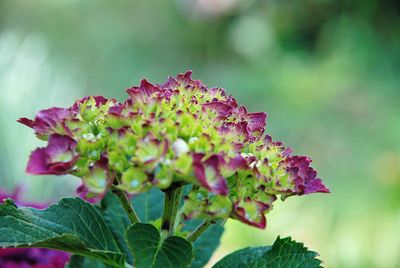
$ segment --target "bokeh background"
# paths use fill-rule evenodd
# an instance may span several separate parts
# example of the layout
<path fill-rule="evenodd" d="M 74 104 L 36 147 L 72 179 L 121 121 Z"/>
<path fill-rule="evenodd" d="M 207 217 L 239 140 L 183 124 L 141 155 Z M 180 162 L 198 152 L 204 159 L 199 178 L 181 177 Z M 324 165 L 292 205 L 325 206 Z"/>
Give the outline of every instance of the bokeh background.
<path fill-rule="evenodd" d="M 320 253 L 327 267 L 400 267 L 400 6 L 396 1 L 362 0 L 298 0 L 294 1 L 264 0 L 160 0 L 144 1 L 68 0 L 46 1 L 0 0 L 0 186 L 10 189 L 23 184 L 27 200 L 52 201 L 73 193 L 78 181 L 70 177 L 29 177 L 23 172 L 30 151 L 41 144 L 29 129 L 15 122 L 21 116 L 32 117 L 37 110 L 53 106 L 69 106 L 78 98 L 88 95 L 103 95 L 123 100 L 125 88 L 136 84 L 144 77 L 156 82 L 163 82 L 166 77 L 192 68 L 195 79 L 201 79 L 210 86 L 222 86 L 253 111 L 269 112 L 268 131 L 275 139 L 285 141 L 296 153 L 312 156 L 314 165 L 333 193 L 326 195 L 318 194 L 301 198 L 293 197 L 278 204 L 269 216 L 267 230 L 258 230 L 229 220 L 220 247 L 213 258 L 213 263 L 227 253 L 245 246 L 271 244 L 277 235 L 294 237 Z"/>

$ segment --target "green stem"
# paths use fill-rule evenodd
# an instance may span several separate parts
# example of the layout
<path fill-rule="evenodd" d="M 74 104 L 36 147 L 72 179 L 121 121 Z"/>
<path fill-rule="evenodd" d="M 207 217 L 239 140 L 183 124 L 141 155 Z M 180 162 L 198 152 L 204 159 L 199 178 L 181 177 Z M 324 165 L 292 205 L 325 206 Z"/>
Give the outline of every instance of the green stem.
<path fill-rule="evenodd" d="M 120 189 L 113 185 L 111 188 L 112 192 L 116 195 L 125 211 L 126 211 L 127 215 L 129 218 L 132 224 L 135 223 L 140 223 L 140 220 L 137 214 L 134 209 L 131 201 L 123 190 Z"/>
<path fill-rule="evenodd" d="M 162 219 L 161 228 L 163 230 L 167 230 L 169 235 L 173 235 L 174 234 L 175 224 L 179 207 L 180 197 L 181 199 L 182 188 L 180 185 L 176 184 L 172 184 L 168 189 L 164 190 L 165 196 L 164 203 L 164 207 Z"/>
<path fill-rule="evenodd" d="M 205 221 L 199 225 L 193 232 L 188 235 L 187 239 L 188 241 L 193 243 L 194 242 L 207 230 L 207 228 L 211 226 L 214 222 L 209 221 Z"/>

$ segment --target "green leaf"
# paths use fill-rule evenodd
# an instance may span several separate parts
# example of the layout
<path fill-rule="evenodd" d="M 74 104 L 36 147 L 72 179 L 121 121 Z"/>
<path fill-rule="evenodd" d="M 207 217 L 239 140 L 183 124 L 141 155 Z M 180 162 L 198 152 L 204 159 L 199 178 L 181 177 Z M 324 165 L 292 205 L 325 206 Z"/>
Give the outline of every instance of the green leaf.
<path fill-rule="evenodd" d="M 181 268 L 189 266 L 193 258 L 192 247 L 190 243 L 181 237 L 173 236 L 168 237 L 165 239 L 161 239 L 160 233 L 152 224 L 146 224 L 136 223 L 128 228 L 126 235 L 127 242 L 134 256 L 136 268 Z"/>
<path fill-rule="evenodd" d="M 57 204 L 51 206 L 45 210 L 39 210 L 31 208 L 18 208 L 9 202 L 0 205 L 0 247 L 6 248 L 13 247 L 41 247 L 61 250 L 98 259 L 114 267 L 124 267 L 126 256 L 119 248 L 111 232 L 105 222 L 98 209 L 78 198 L 64 198 Z"/>
<path fill-rule="evenodd" d="M 116 196 L 110 191 L 102 200 L 100 205 L 102 213 L 106 222 L 117 241 L 120 247 L 127 255 L 127 259 L 129 263 L 133 263 L 133 257 L 125 241 L 125 230 L 132 224 Z M 161 217 L 163 208 L 164 195 L 163 192 L 156 188 L 151 188 L 153 189 L 135 196 L 132 200 L 135 210 L 142 221 L 147 223 L 147 222 L 156 220 Z"/>
<path fill-rule="evenodd" d="M 264 257 L 266 253 L 272 248 L 270 247 L 249 247 L 237 251 L 228 255 L 221 260 L 212 267 L 215 268 L 223 268 L 227 267 L 234 268 L 239 268 L 243 267 L 250 268 L 257 268 L 266 267 L 267 262 Z"/>
<path fill-rule="evenodd" d="M 131 225 L 131 223 L 125 211 L 117 198 L 110 190 L 107 195 L 103 198 L 100 205 L 101 211 L 107 224 L 117 241 L 120 247 L 127 255 L 127 259 L 129 263 L 133 263 L 133 257 L 126 243 L 125 236 L 125 232 L 127 228 Z"/>
<path fill-rule="evenodd" d="M 193 268 L 201 268 L 205 266 L 208 262 L 212 256 L 217 247 L 219 246 L 221 237 L 224 231 L 224 228 L 221 222 L 219 222 L 209 227 L 192 245 L 194 254 L 195 257 L 190 267 Z M 191 220 L 185 223 L 185 230 L 192 231 L 203 221 L 199 220 Z"/>
<path fill-rule="evenodd" d="M 65 267 L 70 268 L 106 268 L 110 267 L 101 262 L 94 259 L 89 258 L 77 255 L 72 255 L 74 256 L 71 256 L 70 260 L 67 266 Z"/>
<path fill-rule="evenodd" d="M 162 216 L 164 201 L 164 193 L 157 188 L 153 188 L 148 191 L 135 196 L 133 199 L 133 204 L 134 208 L 142 222 L 148 223 L 156 220 Z"/>
<path fill-rule="evenodd" d="M 321 268 L 321 261 L 315 258 L 319 255 L 318 254 L 309 250 L 301 243 L 292 240 L 290 237 L 282 239 L 279 236 L 272 247 L 260 247 L 246 248 L 235 252 L 225 257 L 212 267 L 215 268 L 221 268 L 226 267 L 237 268 L 241 267 L 254 268 Z"/>
<path fill-rule="evenodd" d="M 289 237 L 281 239 L 279 236 L 274 243 L 270 251 L 266 253 L 265 257 L 267 260 L 267 267 L 279 267 L 302 268 L 317 268 L 322 267 L 321 264 L 322 262 L 315 257 L 319 256 L 316 252 L 310 251 L 305 247 L 303 243 L 296 242 Z"/>

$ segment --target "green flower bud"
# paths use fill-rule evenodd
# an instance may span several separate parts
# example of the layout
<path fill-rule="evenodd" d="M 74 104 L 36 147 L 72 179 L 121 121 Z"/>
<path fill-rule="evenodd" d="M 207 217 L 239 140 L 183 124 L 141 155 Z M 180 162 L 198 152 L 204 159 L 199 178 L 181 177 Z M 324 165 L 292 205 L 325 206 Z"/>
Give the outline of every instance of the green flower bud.
<path fill-rule="evenodd" d="M 142 171 L 142 169 L 135 167 L 131 167 L 123 173 L 122 174 L 121 181 L 121 185 L 119 185 L 120 188 L 129 192 L 130 193 L 139 193 L 148 190 L 150 187 L 148 180 L 148 175 Z"/>
<path fill-rule="evenodd" d="M 90 122 L 97 118 L 101 113 L 101 111 L 96 104 L 96 101 L 92 96 L 85 101 L 79 104 L 79 112 L 82 119 L 87 122 Z"/>
<path fill-rule="evenodd" d="M 127 169 L 129 168 L 129 164 L 127 159 L 126 159 L 125 155 L 120 152 L 114 151 L 112 151 L 108 153 L 109 164 L 110 168 L 120 173 L 122 173 Z"/>
<path fill-rule="evenodd" d="M 93 133 L 90 133 L 82 135 L 82 137 L 78 142 L 77 147 L 77 151 L 80 155 L 89 159 L 93 161 L 96 161 L 100 159 L 101 154 L 103 151 L 107 143 L 106 139 L 102 133 L 98 133 L 97 135 L 91 134 Z"/>
<path fill-rule="evenodd" d="M 193 159 L 191 155 L 187 153 L 186 154 L 182 154 L 180 155 L 174 160 L 173 161 L 172 165 L 173 165 L 175 173 L 178 177 L 184 178 L 190 175 L 191 170 L 192 172 L 192 167 Z"/>
<path fill-rule="evenodd" d="M 160 165 L 159 164 L 155 170 L 153 184 L 159 188 L 161 189 L 165 189 L 169 187 L 173 181 L 172 174 L 171 165 L 161 164 Z"/>

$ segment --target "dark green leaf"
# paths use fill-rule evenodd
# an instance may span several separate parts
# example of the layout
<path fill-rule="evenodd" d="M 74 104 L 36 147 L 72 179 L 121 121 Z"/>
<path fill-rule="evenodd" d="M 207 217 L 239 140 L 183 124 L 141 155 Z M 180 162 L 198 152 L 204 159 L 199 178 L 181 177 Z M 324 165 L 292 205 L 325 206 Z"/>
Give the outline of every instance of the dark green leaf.
<path fill-rule="evenodd" d="M 117 241 L 121 249 L 127 254 L 127 258 L 129 263 L 133 263 L 133 258 L 127 245 L 125 239 L 125 234 L 126 230 L 131 224 L 131 223 L 125 211 L 119 201 L 117 197 L 110 191 L 103 199 L 101 202 L 101 210 L 103 214 L 105 220 L 110 229 Z"/>
<path fill-rule="evenodd" d="M 321 267 L 321 261 L 315 258 L 319 255 L 314 252 L 310 251 L 301 243 L 294 241 L 290 238 L 281 239 L 278 236 L 272 247 L 262 247 L 246 248 L 235 252 L 225 257 L 215 265 L 212 268 L 222 268 L 226 267 L 237 268 L 241 267 L 252 268 L 317 268 Z"/>
<path fill-rule="evenodd" d="M 78 198 L 66 198 L 61 200 L 58 204 L 50 206 L 47 210 L 39 210 L 31 208 L 18 208 L 8 202 L 0 205 L 0 247 L 41 247 L 61 250 L 98 259 L 106 263 L 115 267 L 124 267 L 126 257 L 119 248 L 112 234 L 98 210 L 90 204 Z"/>
<path fill-rule="evenodd" d="M 157 188 L 153 188 L 148 191 L 135 196 L 133 199 L 133 203 L 135 210 L 142 222 L 148 223 L 156 220 L 162 216 L 164 201 L 164 193 Z"/>
<path fill-rule="evenodd" d="M 72 255 L 69 261 L 69 262 L 66 266 L 66 268 L 83 268 L 84 262 L 84 257 L 76 255 Z"/>
<path fill-rule="evenodd" d="M 162 239 L 158 230 L 152 224 L 145 224 L 137 223 L 128 228 L 126 235 L 126 237 L 129 246 L 134 256 L 136 268 L 181 268 L 189 266 L 193 258 L 192 247 L 190 243 L 181 237 L 173 236 Z"/>
<path fill-rule="evenodd" d="M 215 268 L 223 268 L 227 267 L 234 268 L 239 268 L 243 267 L 250 268 L 257 268 L 266 267 L 267 262 L 264 257 L 265 253 L 271 249 L 271 247 L 253 247 L 249 248 L 245 248 L 237 251 L 228 255 L 221 260 L 212 267 Z"/>
<path fill-rule="evenodd" d="M 267 260 L 267 267 L 278 268 L 286 267 L 295 268 L 317 268 L 321 267 L 321 261 L 315 258 L 319 255 L 316 252 L 310 251 L 305 247 L 303 243 L 299 243 L 293 240 L 289 237 L 282 239 L 281 240 L 279 236 L 274 243 L 270 251 L 266 253 L 265 257 Z"/>
<path fill-rule="evenodd" d="M 192 245 L 194 254 L 195 257 L 190 267 L 193 268 L 201 268 L 205 266 L 212 256 L 212 255 L 220 243 L 220 239 L 224 231 L 224 228 L 221 222 L 219 222 L 209 227 Z M 185 230 L 192 231 L 203 221 L 199 220 L 191 220 L 185 223 Z"/>
<path fill-rule="evenodd" d="M 128 263 L 133 263 L 133 257 L 129 250 L 125 240 L 125 231 L 131 224 L 131 223 L 125 211 L 121 205 L 117 197 L 110 191 L 101 202 L 101 210 L 106 222 L 114 236 L 115 236 L 121 249 L 127 254 Z M 154 221 L 161 217 L 163 208 L 164 195 L 163 192 L 156 188 L 151 188 L 153 189 L 135 196 L 132 200 L 135 209 L 140 219 L 144 222 Z"/>
<path fill-rule="evenodd" d="M 70 268 L 106 268 L 111 267 L 106 265 L 101 262 L 94 259 L 89 258 L 77 255 L 72 255 L 74 256 L 71 256 L 70 260 L 67 266 L 65 267 Z"/>

